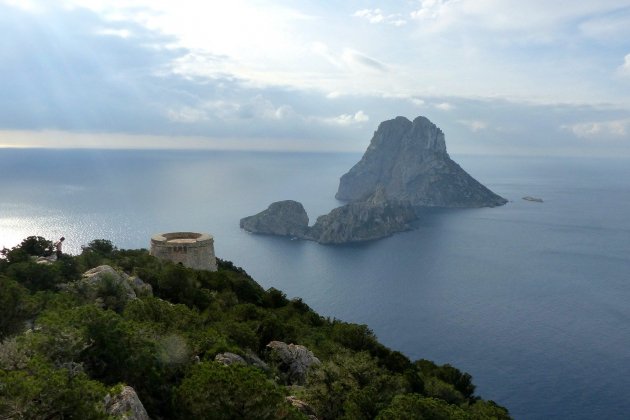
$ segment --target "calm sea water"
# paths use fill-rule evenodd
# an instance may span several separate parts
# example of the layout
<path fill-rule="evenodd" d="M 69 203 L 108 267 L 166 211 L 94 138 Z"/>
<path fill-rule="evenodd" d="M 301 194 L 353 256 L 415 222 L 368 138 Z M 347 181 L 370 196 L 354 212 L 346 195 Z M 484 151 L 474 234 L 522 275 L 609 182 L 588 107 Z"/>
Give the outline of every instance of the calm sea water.
<path fill-rule="evenodd" d="M 453 157 L 475 177 L 511 202 L 501 208 L 427 211 L 415 230 L 363 245 L 333 246 L 248 234 L 238 229 L 239 218 L 261 211 L 274 200 L 293 199 L 303 202 L 312 220 L 340 204 L 333 198 L 341 175 L 361 157 L 357 154 L 314 154 L 165 151 L 93 151 L 13 150 L 0 150 L 0 246 L 11 247 L 30 234 L 54 239 L 64 235 L 69 252 L 80 253 L 80 246 L 96 238 L 111 239 L 120 248 L 148 247 L 152 233 L 170 231 L 204 231 L 214 234 L 217 254 L 243 267 L 265 287 L 282 288 L 290 297 L 299 296 L 322 314 L 369 325 L 386 345 L 404 352 L 412 359 L 425 358 L 452 364 L 472 374 L 479 394 L 508 407 L 516 419 L 626 419 L 630 410 L 630 258 L 630 162 L 619 160 L 470 157 Z M 541 196 L 546 201 L 542 204 L 520 200 L 525 195 Z"/>

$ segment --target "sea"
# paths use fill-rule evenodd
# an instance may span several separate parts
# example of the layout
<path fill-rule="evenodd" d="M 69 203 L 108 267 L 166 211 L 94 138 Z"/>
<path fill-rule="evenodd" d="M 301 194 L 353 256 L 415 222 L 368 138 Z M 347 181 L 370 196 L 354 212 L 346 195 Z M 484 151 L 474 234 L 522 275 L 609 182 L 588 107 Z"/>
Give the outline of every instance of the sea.
<path fill-rule="evenodd" d="M 239 228 L 239 219 L 262 211 L 273 201 L 291 199 L 303 202 L 311 221 L 342 203 L 334 199 L 340 176 L 361 158 L 357 153 L 234 152 L 230 151 L 0 149 L 0 247 L 11 247 L 33 234 L 55 240 L 65 235 L 65 250 L 76 255 L 92 239 L 109 239 L 120 248 L 148 248 L 152 233 L 196 230 L 214 235 L 216 255 L 246 269 L 264 288 L 276 287 L 291 297 L 299 297 L 322 315 L 370 326 L 381 342 L 414 360 L 423 358 L 453 365 L 471 374 L 479 395 L 507 407 L 516 419 L 628 419 L 630 408 L 630 159 L 451 155 L 469 174 L 510 201 L 502 207 L 470 209 L 435 209 L 424 211 L 413 230 L 373 242 L 336 246 L 247 233 Z M 541 197 L 543 203 L 522 200 L 524 196 Z"/>

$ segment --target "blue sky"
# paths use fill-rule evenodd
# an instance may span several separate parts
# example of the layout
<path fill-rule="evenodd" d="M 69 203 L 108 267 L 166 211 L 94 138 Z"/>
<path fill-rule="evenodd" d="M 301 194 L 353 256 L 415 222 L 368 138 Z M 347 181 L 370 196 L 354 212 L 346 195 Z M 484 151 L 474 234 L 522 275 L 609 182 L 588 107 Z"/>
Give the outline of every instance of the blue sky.
<path fill-rule="evenodd" d="M 427 116 L 444 130 L 450 153 L 630 156 L 630 1 L 454 0 L 392 1 L 264 1 L 70 0 L 0 0 L 0 24 L 6 34 L 0 41 L 0 147 L 125 147 L 156 148 L 205 147 L 226 149 L 362 151 L 380 121 L 398 116 Z"/>

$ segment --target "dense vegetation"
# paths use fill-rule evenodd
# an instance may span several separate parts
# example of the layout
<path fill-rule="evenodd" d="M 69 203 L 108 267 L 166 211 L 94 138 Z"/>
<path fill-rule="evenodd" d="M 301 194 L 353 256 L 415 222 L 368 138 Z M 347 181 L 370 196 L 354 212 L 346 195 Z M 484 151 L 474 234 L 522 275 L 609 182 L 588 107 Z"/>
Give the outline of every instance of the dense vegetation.
<path fill-rule="evenodd" d="M 263 290 L 244 270 L 220 259 L 218 272 L 198 271 L 155 259 L 145 250 L 119 250 L 108 240 L 94 240 L 77 256 L 65 256 L 51 263 L 37 263 L 35 257 L 50 254 L 52 244 L 42 237 L 29 237 L 13 249 L 3 249 L 0 261 L 0 418 L 64 418 L 93 419 L 108 418 L 103 403 L 105 396 L 116 392 L 123 384 L 132 386 L 152 418 L 212 418 L 291 419 L 308 418 L 286 399 L 290 395 L 308 404 L 320 419 L 509 419 L 506 409 L 477 397 L 470 376 L 449 365 L 438 366 L 427 360 L 410 361 L 407 357 L 380 344 L 368 327 L 321 317 L 299 299 L 289 299 L 278 289 Z M 154 293 L 131 299 L 117 283 L 106 281 L 98 288 L 96 297 L 75 286 L 86 270 L 105 264 L 151 284 Z M 270 356 L 266 345 L 273 340 L 304 345 L 322 361 L 311 369 L 304 384 L 296 384 L 285 373 L 282 366 Z M 268 368 L 239 364 L 225 366 L 214 359 L 223 351 L 264 360 Z"/>

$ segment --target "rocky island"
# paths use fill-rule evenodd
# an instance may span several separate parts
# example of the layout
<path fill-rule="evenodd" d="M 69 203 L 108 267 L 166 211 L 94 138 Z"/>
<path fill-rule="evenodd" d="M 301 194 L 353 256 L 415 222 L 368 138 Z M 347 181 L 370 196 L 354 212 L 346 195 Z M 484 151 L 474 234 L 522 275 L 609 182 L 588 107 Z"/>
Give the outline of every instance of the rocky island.
<path fill-rule="evenodd" d="M 241 219 L 240 227 L 247 231 L 254 233 L 275 235 L 316 241 L 323 244 L 338 244 L 352 242 L 358 242 L 377 239 L 388 236 L 394 233 L 410 229 L 410 223 L 417 218 L 412 206 L 407 202 L 386 199 L 383 189 L 379 189 L 364 201 L 350 203 L 334 209 L 326 215 L 319 216 L 312 227 L 308 227 L 308 217 L 301 203 L 290 200 L 281 201 L 272 203 L 267 209 L 255 215 Z"/>
<path fill-rule="evenodd" d="M 296 201 L 290 200 L 286 200 L 273 203 L 265 210 L 255 215 L 243 218 L 240 221 L 241 228 L 253 233 L 268 234 L 304 238 L 309 229 L 308 225 L 309 219 L 307 214 L 302 204 Z"/>
<path fill-rule="evenodd" d="M 320 216 L 312 227 L 308 227 L 308 217 L 301 203 L 289 200 L 272 203 L 268 209 L 255 215 L 241 219 L 240 227 L 250 232 L 286 236 L 316 241 L 325 244 L 337 244 L 378 239 L 410 228 L 410 223 L 417 219 L 417 210 L 426 207 L 462 208 L 491 207 L 505 204 L 507 200 L 494 193 L 472 177 L 450 158 L 447 152 L 443 131 L 426 118 L 421 116 L 411 121 L 404 117 L 397 117 L 380 124 L 361 160 L 342 176 L 336 198 L 350 203 L 334 209 L 326 215 Z"/>
<path fill-rule="evenodd" d="M 419 115 L 413 122 L 404 117 L 398 117 L 381 123 L 375 133 L 368 148 L 360 161 L 342 176 L 336 198 L 345 201 L 360 201 L 374 193 L 379 187 L 383 187 L 387 198 L 409 201 L 414 207 L 492 207 L 505 204 L 507 200 L 494 193 L 473 178 L 451 159 L 446 150 L 445 138 L 442 130 L 426 118 Z"/>

